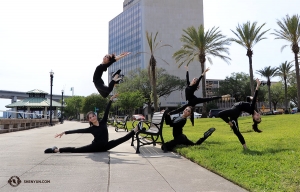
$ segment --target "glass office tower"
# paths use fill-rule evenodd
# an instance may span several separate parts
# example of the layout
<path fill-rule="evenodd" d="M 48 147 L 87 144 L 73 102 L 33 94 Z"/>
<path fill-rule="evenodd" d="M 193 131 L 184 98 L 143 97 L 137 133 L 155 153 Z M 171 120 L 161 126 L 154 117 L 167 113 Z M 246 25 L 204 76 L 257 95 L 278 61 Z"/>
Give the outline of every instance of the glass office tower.
<path fill-rule="evenodd" d="M 142 63 L 143 54 L 136 54 L 142 51 L 142 42 L 143 44 L 142 37 L 143 36 L 142 29 L 142 23 L 141 8 L 140 3 L 137 3 L 120 14 L 109 22 L 109 53 L 119 54 L 123 52 L 129 52 L 133 53 L 125 57 L 112 65 L 108 70 L 109 74 L 109 82 L 111 78 L 110 74 L 118 69 L 122 69 L 122 74 L 127 74 L 129 71 L 134 70 L 140 67 L 144 68 L 143 61 Z"/>

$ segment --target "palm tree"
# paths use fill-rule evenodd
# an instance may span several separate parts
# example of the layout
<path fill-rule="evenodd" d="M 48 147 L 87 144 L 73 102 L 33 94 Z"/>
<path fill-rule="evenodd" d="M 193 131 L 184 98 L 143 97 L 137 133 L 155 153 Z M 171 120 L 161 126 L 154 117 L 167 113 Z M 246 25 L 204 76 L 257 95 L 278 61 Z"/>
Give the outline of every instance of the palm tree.
<path fill-rule="evenodd" d="M 156 64 L 157 62 L 154 56 L 155 51 L 156 51 L 162 47 L 167 46 L 171 46 L 166 44 L 162 45 L 161 46 L 161 41 L 157 42 L 156 41 L 156 40 L 158 33 L 157 31 L 153 39 L 152 33 L 149 34 L 147 30 L 146 32 L 146 36 L 148 45 L 149 45 L 150 51 L 150 58 L 148 66 L 148 74 L 150 81 L 152 91 L 152 95 L 154 107 L 155 112 L 156 111 L 158 111 L 158 99 L 156 85 Z M 151 111 L 151 105 L 150 107 L 148 103 L 148 112 Z M 146 52 L 140 52 L 136 54 L 143 53 L 148 53 Z M 166 61 L 159 57 L 162 60 L 167 63 Z M 149 114 L 151 114 L 150 112 Z"/>
<path fill-rule="evenodd" d="M 274 39 L 282 39 L 288 41 L 292 50 L 294 54 L 295 67 L 296 71 L 297 89 L 297 97 L 298 113 L 300 110 L 300 86 L 299 65 L 298 57 L 299 51 L 300 31 L 300 17 L 297 15 L 293 15 L 291 18 L 289 15 L 285 15 L 287 16 L 281 20 L 283 21 L 277 20 L 277 23 L 280 28 L 280 30 L 275 29 L 275 33 L 271 33 L 277 37 Z M 286 45 L 282 46 L 281 51 L 286 47 L 289 45 Z"/>
<path fill-rule="evenodd" d="M 230 45 L 230 41 L 225 36 L 221 34 L 221 31 L 219 31 L 219 27 L 213 27 L 212 29 L 208 29 L 205 33 L 204 29 L 204 25 L 200 25 L 197 30 L 193 26 L 183 30 L 185 34 L 180 39 L 183 44 L 182 48 L 173 54 L 173 58 L 175 58 L 176 62 L 179 63 L 179 68 L 183 64 L 189 65 L 193 61 L 196 59 L 200 62 L 201 68 L 201 73 L 204 73 L 206 58 L 212 65 L 212 60 L 209 55 L 220 58 L 228 63 L 229 63 L 230 58 L 222 54 L 225 53 L 229 55 L 228 47 L 225 47 L 225 45 Z M 202 89 L 203 97 L 206 97 L 205 84 L 205 77 L 203 77 L 202 84 Z M 207 117 L 206 108 L 206 103 L 203 103 L 202 117 Z"/>
<path fill-rule="evenodd" d="M 273 67 L 270 66 L 266 67 L 260 70 L 257 70 L 257 73 L 264 77 L 268 78 L 267 79 L 268 92 L 269 102 L 270 111 L 272 111 L 271 102 L 271 98 L 270 89 L 271 83 L 270 79 L 275 76 L 276 76 L 278 68 L 277 67 Z"/>
<path fill-rule="evenodd" d="M 277 74 L 276 75 L 281 77 L 284 82 L 285 92 L 285 110 L 286 108 L 285 112 L 287 115 L 288 111 L 288 107 L 287 90 L 287 80 L 291 75 L 293 71 L 290 69 L 293 67 L 291 62 L 288 63 L 286 60 L 285 62 L 281 64 L 278 68 Z"/>
<path fill-rule="evenodd" d="M 250 23 L 250 21 L 248 21 L 242 25 L 238 24 L 236 28 L 236 32 L 232 30 L 231 31 L 236 35 L 237 39 L 233 38 L 229 39 L 234 42 L 235 42 L 247 49 L 246 57 L 247 55 L 249 59 L 249 65 L 250 83 L 250 87 L 251 93 L 254 93 L 253 78 L 253 71 L 252 62 L 253 48 L 255 44 L 264 39 L 267 39 L 263 36 L 267 31 L 271 30 L 270 29 L 260 32 L 265 23 L 260 26 L 257 26 L 257 22 Z"/>

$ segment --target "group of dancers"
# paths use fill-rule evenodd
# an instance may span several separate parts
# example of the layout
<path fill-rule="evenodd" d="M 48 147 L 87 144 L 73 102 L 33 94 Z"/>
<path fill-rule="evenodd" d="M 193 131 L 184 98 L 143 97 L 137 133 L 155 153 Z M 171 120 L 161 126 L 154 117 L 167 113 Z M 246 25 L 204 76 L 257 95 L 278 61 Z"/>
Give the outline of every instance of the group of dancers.
<path fill-rule="evenodd" d="M 194 127 L 194 108 L 197 104 L 219 99 L 223 99 L 225 100 L 231 96 L 229 94 L 217 97 L 203 98 L 199 98 L 194 95 L 194 93 L 199 87 L 200 81 L 207 71 L 209 71 L 209 68 L 205 69 L 199 78 L 194 78 L 190 83 L 188 68 L 186 65 L 186 75 L 187 85 L 185 89 L 185 95 L 188 102 L 187 104 L 175 110 L 171 111 L 167 109 L 163 111 L 166 124 L 173 128 L 173 140 L 166 142 L 161 148 L 165 151 L 171 151 L 178 145 L 199 145 L 209 137 L 215 130 L 215 128 L 211 128 L 195 143 L 189 140 L 186 135 L 183 134 L 183 128 L 186 124 L 187 118 L 190 118 L 192 124 Z M 90 133 L 95 137 L 91 144 L 85 146 L 74 148 L 76 147 L 70 147 L 58 148 L 55 146 L 51 148 L 47 148 L 43 153 L 58 153 L 56 152 L 65 153 L 63 152 L 76 153 L 104 152 L 109 150 L 128 140 L 135 135 L 136 132 L 143 129 L 142 121 L 141 123 L 140 121 L 134 129 L 124 136 L 118 139 L 109 141 L 109 137 L 107 123 L 109 111 L 111 104 L 118 94 L 114 94 L 110 99 L 107 105 L 103 118 L 99 122 L 97 117 L 93 111 L 88 112 L 86 116 L 91 127 L 67 131 L 55 135 L 55 138 L 60 138 L 64 135 L 78 133 Z M 247 149 L 246 143 L 244 138 L 239 130 L 238 123 L 238 118 L 243 111 L 252 115 L 253 121 L 253 130 L 257 132 L 262 132 L 257 126 L 261 121 L 261 117 L 255 107 L 259 88 L 261 83 L 257 78 L 256 80 L 257 84 L 254 96 L 246 102 L 240 102 L 236 103 L 229 109 L 219 112 L 219 117 L 225 121 L 230 126 L 234 133 L 238 138 L 244 149 Z M 115 62 L 130 54 L 130 52 L 125 52 L 119 55 L 109 54 L 104 56 L 102 63 L 98 65 L 94 73 L 93 80 L 95 86 L 101 96 L 105 98 L 110 94 L 116 84 L 117 84 L 122 80 L 121 69 L 118 70 L 112 74 L 112 79 L 108 86 L 105 85 L 102 78 L 103 72 L 107 70 L 107 68 Z M 184 113 L 172 121 L 170 115 L 175 114 L 180 112 Z"/>

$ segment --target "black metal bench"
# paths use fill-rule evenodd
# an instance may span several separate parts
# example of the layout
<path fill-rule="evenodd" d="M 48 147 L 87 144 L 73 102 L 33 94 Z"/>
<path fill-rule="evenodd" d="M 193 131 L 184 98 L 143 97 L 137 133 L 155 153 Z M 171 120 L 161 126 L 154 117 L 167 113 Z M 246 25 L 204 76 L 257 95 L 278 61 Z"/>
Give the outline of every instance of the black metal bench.
<path fill-rule="evenodd" d="M 115 130 L 117 133 L 119 129 L 123 129 L 128 132 L 127 123 L 128 119 L 129 121 L 129 116 L 125 116 L 123 120 L 120 121 L 119 122 L 115 116 L 114 121 Z"/>
<path fill-rule="evenodd" d="M 139 149 L 141 146 L 153 144 L 153 146 L 155 146 L 157 142 L 158 139 L 161 138 L 161 142 L 163 146 L 164 145 L 164 141 L 162 133 L 163 126 L 164 122 L 164 118 L 165 114 L 164 112 L 158 112 L 154 113 L 151 121 L 140 121 L 143 122 L 143 129 L 138 131 L 132 138 L 131 146 L 134 146 L 134 141 L 137 140 L 136 153 L 140 153 Z M 166 152 L 168 151 L 163 151 Z"/>

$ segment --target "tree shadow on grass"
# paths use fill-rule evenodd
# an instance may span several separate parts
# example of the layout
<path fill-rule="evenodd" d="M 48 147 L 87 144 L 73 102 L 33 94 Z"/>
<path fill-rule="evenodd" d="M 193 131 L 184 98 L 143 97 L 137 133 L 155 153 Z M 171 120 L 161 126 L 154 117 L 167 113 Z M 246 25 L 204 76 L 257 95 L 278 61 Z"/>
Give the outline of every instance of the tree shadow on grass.
<path fill-rule="evenodd" d="M 281 149 L 275 148 L 277 149 L 270 148 L 268 149 L 266 149 L 262 151 L 253 150 L 249 149 L 243 151 L 244 154 L 251 155 L 259 155 L 272 154 L 279 153 L 284 151 L 288 151 L 291 149 Z"/>

